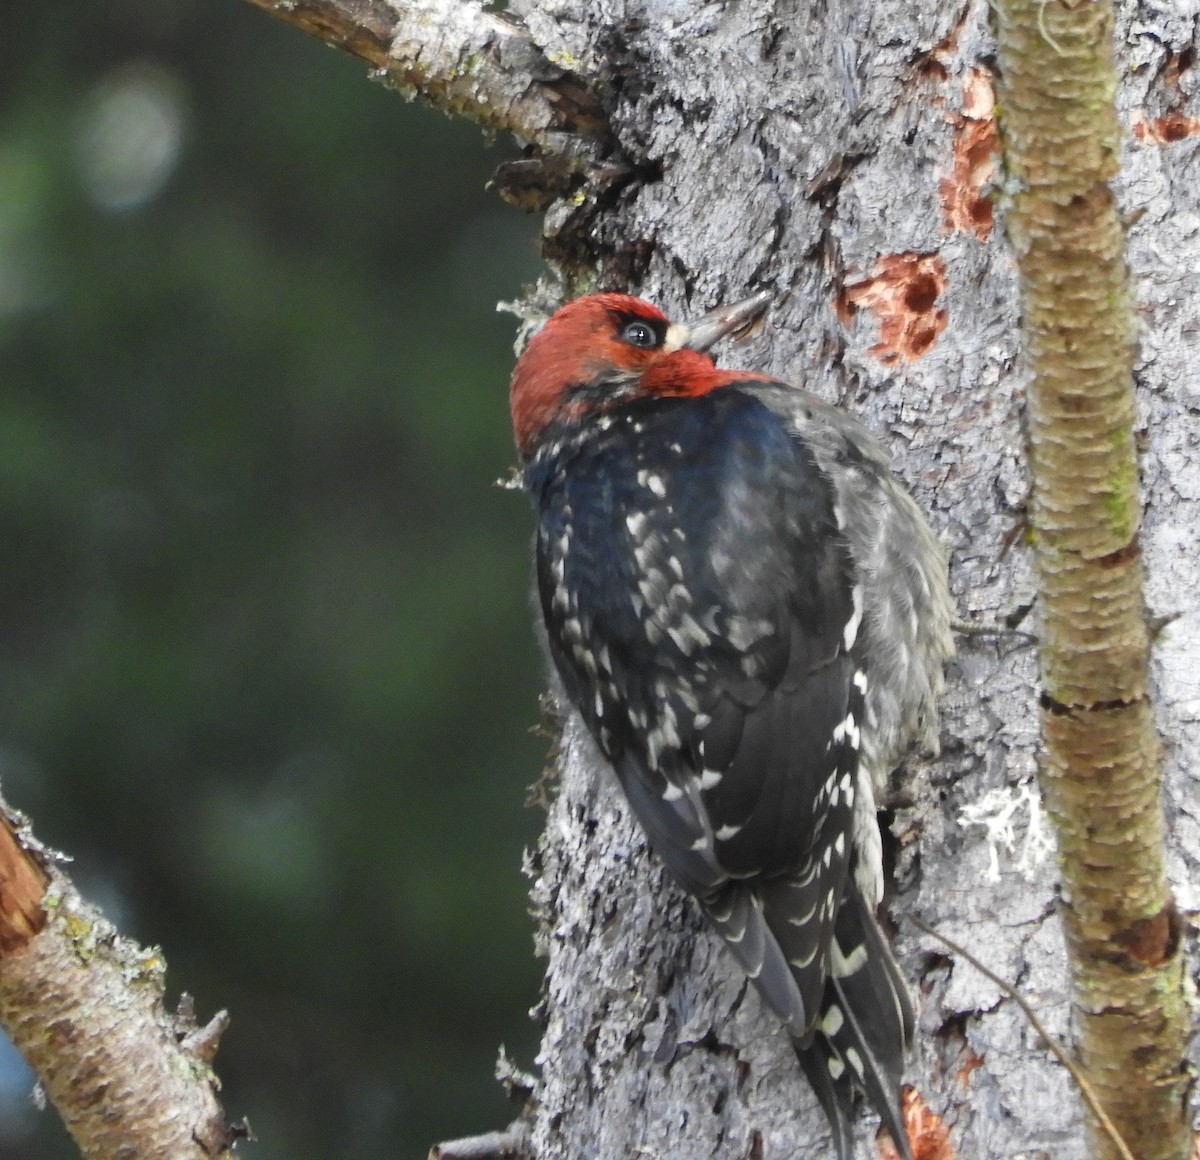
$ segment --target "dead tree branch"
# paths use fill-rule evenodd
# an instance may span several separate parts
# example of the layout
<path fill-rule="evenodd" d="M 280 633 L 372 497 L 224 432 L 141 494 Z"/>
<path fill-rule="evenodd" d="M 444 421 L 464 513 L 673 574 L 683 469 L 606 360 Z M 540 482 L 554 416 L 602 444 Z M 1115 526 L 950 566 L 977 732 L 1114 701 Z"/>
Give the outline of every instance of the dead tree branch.
<path fill-rule="evenodd" d="M 381 77 L 412 99 L 417 96 L 447 113 L 464 116 L 488 128 L 509 131 L 526 141 L 561 152 L 567 149 L 566 138 L 596 138 L 604 133 L 605 119 L 597 97 L 568 66 L 570 62 L 550 60 L 518 23 L 468 0 L 272 0 L 250 0 L 274 16 L 371 64 Z"/>
<path fill-rule="evenodd" d="M 221 1160 L 232 1156 L 232 1145 L 242 1131 L 228 1124 L 216 1097 L 217 1079 L 208 1065 L 224 1022 L 223 1012 L 202 1030 L 187 1018 L 173 1018 L 163 1009 L 165 962 L 157 948 L 144 949 L 122 937 L 97 911 L 82 901 L 69 882 L 0 801 L 0 1022 L 33 1070 L 87 1160 L 116 1160 L 133 1155 L 188 1160 Z"/>

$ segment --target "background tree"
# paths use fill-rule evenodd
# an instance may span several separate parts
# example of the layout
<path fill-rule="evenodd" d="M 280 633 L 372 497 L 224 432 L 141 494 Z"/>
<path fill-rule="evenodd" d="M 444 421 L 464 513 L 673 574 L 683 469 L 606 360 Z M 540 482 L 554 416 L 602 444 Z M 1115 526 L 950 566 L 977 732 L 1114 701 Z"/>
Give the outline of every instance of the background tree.
<path fill-rule="evenodd" d="M 592 82 L 607 114 L 600 132 L 590 121 L 577 141 L 547 138 L 563 125 L 534 126 L 538 148 L 504 182 L 527 202 L 548 202 L 544 245 L 563 282 L 543 290 L 543 304 L 599 283 L 633 287 L 670 307 L 701 307 L 764 283 L 790 295 L 739 362 L 796 378 L 868 416 L 896 447 L 901 467 L 954 547 L 952 574 L 965 616 L 1018 624 L 1034 602 L 1031 570 L 1018 540 L 1025 495 L 1020 449 L 1013 268 L 986 193 L 995 173 L 990 38 L 982 5 L 918 14 L 896 5 L 642 7 L 562 4 L 515 5 L 542 51 L 533 74 L 559 94 L 574 75 Z M 539 1156 L 632 1153 L 773 1155 L 823 1131 L 791 1062 L 751 995 L 651 864 L 614 794 L 591 776 L 578 733 L 567 728 L 563 785 L 534 867 L 548 966 L 543 1053 L 549 1061 L 533 1135 Z M 1138 367 L 1147 424 L 1145 550 L 1155 611 L 1182 612 L 1160 645 L 1157 666 L 1168 755 L 1167 806 L 1180 907 L 1193 912 L 1198 839 L 1186 771 L 1195 767 L 1186 726 L 1196 694 L 1186 659 L 1194 650 L 1198 617 L 1181 594 L 1195 590 L 1197 466 L 1186 423 L 1196 384 L 1187 351 L 1196 309 L 1180 291 L 1198 265 L 1186 174 L 1194 161 L 1194 23 L 1172 14 L 1126 12 L 1118 31 L 1129 139 L 1117 192 L 1136 215 L 1131 256 L 1146 332 Z M 1017 979 L 1060 1032 L 1065 1031 L 1065 977 L 1040 811 L 1031 781 L 1036 750 L 1033 655 L 1016 640 L 969 640 L 956 664 L 939 762 L 914 762 L 895 804 L 896 854 L 903 905 L 968 942 L 1005 975 Z M 923 1057 L 916 1073 L 927 1099 L 950 1120 L 962 1153 L 988 1157 L 1037 1146 L 1064 1158 L 1084 1153 L 1067 1077 L 1036 1048 L 1022 1017 L 997 989 L 926 941 L 901 931 L 911 970 L 921 979 Z M 355 15 L 389 17 L 388 7 L 361 3 Z"/>
<path fill-rule="evenodd" d="M 542 823 L 522 802 L 546 749 L 531 735 L 542 678 L 527 614 L 527 516 L 519 500 L 490 486 L 513 460 L 504 403 L 514 324 L 494 307 L 539 272 L 534 223 L 483 188 L 512 145 L 488 147 L 476 127 L 402 101 L 365 77 L 363 67 L 240 3 L 131 2 L 112 5 L 12 6 L 0 38 L 0 630 L 0 786 L 47 842 L 73 854 L 72 876 L 126 934 L 164 948 L 170 993 L 192 992 L 202 1021 L 223 1006 L 233 1015 L 217 1061 L 229 1113 L 248 1116 L 260 1142 L 240 1147 L 249 1158 L 422 1157 L 432 1140 L 507 1119 L 511 1109 L 491 1076 L 499 1042 L 531 1062 L 537 1033 L 524 1014 L 538 996 L 520 854 Z M 76 1157 L 53 1110 L 36 1111 L 29 1073 L 6 1047 L 0 1054 L 0 1154 L 8 1160 Z"/>

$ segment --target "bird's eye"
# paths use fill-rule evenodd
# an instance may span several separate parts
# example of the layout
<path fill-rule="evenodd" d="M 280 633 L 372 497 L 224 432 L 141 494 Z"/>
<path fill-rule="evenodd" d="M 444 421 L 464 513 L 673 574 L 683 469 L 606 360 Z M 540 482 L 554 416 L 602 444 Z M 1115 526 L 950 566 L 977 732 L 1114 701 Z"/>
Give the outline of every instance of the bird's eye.
<path fill-rule="evenodd" d="M 630 321 L 622 328 L 620 336 L 622 340 L 632 346 L 642 348 L 654 348 L 658 342 L 657 336 L 653 328 L 645 322 L 639 321 Z"/>

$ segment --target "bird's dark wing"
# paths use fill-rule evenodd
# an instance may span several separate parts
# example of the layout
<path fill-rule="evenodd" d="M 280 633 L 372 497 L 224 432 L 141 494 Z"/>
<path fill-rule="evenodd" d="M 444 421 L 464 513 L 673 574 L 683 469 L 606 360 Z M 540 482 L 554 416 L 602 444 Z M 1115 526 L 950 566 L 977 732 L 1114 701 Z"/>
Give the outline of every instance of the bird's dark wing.
<path fill-rule="evenodd" d="M 899 1109 L 899 1079 L 912 1016 L 894 963 L 849 873 L 866 677 L 853 653 L 863 602 L 839 529 L 830 487 L 805 448 L 762 403 L 730 386 L 700 399 L 661 399 L 625 404 L 548 443 L 525 477 L 538 505 L 537 582 L 551 656 L 567 694 L 611 762 L 652 845 L 704 911 L 764 998 L 786 1025 L 832 1126 L 839 1158 L 849 1160 L 855 1089 L 865 1092 L 910 1160 Z"/>
<path fill-rule="evenodd" d="M 846 874 L 863 683 L 849 651 L 858 614 L 849 560 L 838 535 L 828 483 L 774 415 L 739 390 L 724 388 L 702 399 L 661 399 L 626 405 L 595 422 L 539 476 L 538 586 L 551 653 L 566 690 L 614 767 L 654 848 L 688 890 L 696 895 L 744 968 L 798 1038 L 808 1039 L 823 994 L 832 924 Z"/>

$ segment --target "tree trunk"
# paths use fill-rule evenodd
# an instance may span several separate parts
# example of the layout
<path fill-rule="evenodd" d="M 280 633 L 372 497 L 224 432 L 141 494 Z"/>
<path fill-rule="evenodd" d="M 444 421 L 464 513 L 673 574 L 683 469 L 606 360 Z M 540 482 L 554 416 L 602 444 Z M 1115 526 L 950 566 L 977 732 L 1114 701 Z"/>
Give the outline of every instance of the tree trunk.
<path fill-rule="evenodd" d="M 535 322 L 565 299 L 595 288 L 631 289 L 680 317 L 770 286 L 779 296 L 764 329 L 744 345 L 719 351 L 725 363 L 778 374 L 852 410 L 878 431 L 951 551 L 951 579 L 962 617 L 982 625 L 1039 631 L 1035 576 L 1024 540 L 1026 495 L 1016 264 L 992 208 L 1003 196 L 994 105 L 994 44 L 984 0 L 934 6 L 887 1 L 510 0 L 506 14 L 529 30 L 526 64 L 508 34 L 454 43 L 451 20 L 490 26 L 493 17 L 463 0 L 305 0 L 300 9 L 368 9 L 375 24 L 370 51 L 342 42 L 379 65 L 378 45 L 394 35 L 388 69 L 406 91 L 528 136 L 531 155 L 498 179 L 508 198 L 545 210 L 545 251 L 556 273 L 518 308 Z M 656 864 L 577 718 L 567 718 L 559 752 L 560 785 L 531 864 L 541 952 L 547 957 L 540 1070 L 525 1132 L 506 1138 L 538 1160 L 596 1157 L 765 1158 L 830 1155 L 828 1132 L 787 1042 L 691 905 Z M 1034 775 L 1039 760 L 1037 652 L 1025 635 L 964 636 L 943 703 L 940 757 L 915 755 L 897 777 L 892 812 L 897 947 L 919 1005 L 919 1031 L 910 1077 L 966 1158 L 1041 1156 L 1075 1160 L 1088 1154 L 1080 1103 L 1067 1071 L 1046 1052 L 1015 1003 L 994 983 L 902 920 L 910 912 L 942 930 L 1020 988 L 1055 1035 L 1071 1040 L 1068 972 L 1057 908 L 1058 873 Z M 1197 144 L 1200 128 L 1195 19 L 1162 6 L 1117 14 L 1118 106 L 1126 133 L 1114 190 L 1130 224 L 1130 266 L 1144 330 L 1135 370 L 1144 436 L 1142 549 L 1151 612 L 1177 616 L 1159 639 L 1150 670 L 1165 747 L 1168 871 L 1183 914 L 1200 909 L 1200 730 L 1200 605 L 1200 445 L 1190 431 L 1200 392 L 1194 349 L 1200 328 Z M 515 97 L 494 73 L 525 70 L 512 116 L 495 112 Z"/>
<path fill-rule="evenodd" d="M 962 616 L 977 623 L 1016 626 L 1035 602 L 1035 582 L 1022 534 L 1026 493 L 1014 257 L 987 196 L 997 178 L 991 35 L 984 3 L 958 8 L 876 3 L 677 5 L 660 0 L 618 5 L 518 0 L 512 6 L 550 57 L 603 80 L 611 99 L 612 160 L 628 166 L 623 188 L 587 186 L 549 209 L 548 251 L 565 269 L 564 299 L 593 288 L 631 288 L 679 317 L 768 285 L 780 293 L 763 333 L 722 360 L 786 377 L 856 412 L 886 437 L 900 470 L 952 549 L 951 578 Z M 561 788 L 533 863 L 541 949 L 548 961 L 532 1151 L 537 1160 L 575 1160 L 580 1156 L 775 1157 L 831 1155 L 824 1122 L 783 1037 L 689 904 L 654 862 L 578 721 L 564 728 Z M 980 974 L 901 922 L 906 911 L 923 916 L 1022 988 L 1054 1032 L 1069 1039 L 1069 982 L 1056 901 L 1058 876 L 1033 774 L 1039 757 L 1037 652 L 1018 635 L 963 638 L 944 702 L 941 758 L 910 760 L 895 797 L 898 945 L 920 1004 L 920 1031 L 910 1079 L 947 1122 L 958 1154 L 979 1159 L 1037 1153 L 1065 1160 L 1088 1154 L 1077 1092 L 1013 1003 Z M 1200 309 L 1174 288 L 1200 267 L 1196 183 L 1182 180 L 1195 140 L 1167 141 L 1191 92 L 1191 22 L 1120 28 L 1125 123 L 1143 109 L 1143 133 L 1127 143 L 1117 187 L 1126 211 L 1145 211 L 1133 229 L 1133 268 L 1145 323 L 1156 332 L 1140 356 L 1148 510 L 1142 541 L 1154 612 L 1186 614 L 1168 628 L 1158 664 L 1163 730 L 1169 737 L 1167 804 L 1173 870 L 1182 907 L 1194 910 L 1200 841 L 1191 775 L 1197 742 L 1182 731 L 1197 711 L 1196 676 L 1185 673 L 1200 627 L 1192 596 L 1200 571 L 1200 457 L 1185 432 L 1200 384 L 1185 355 Z"/>

